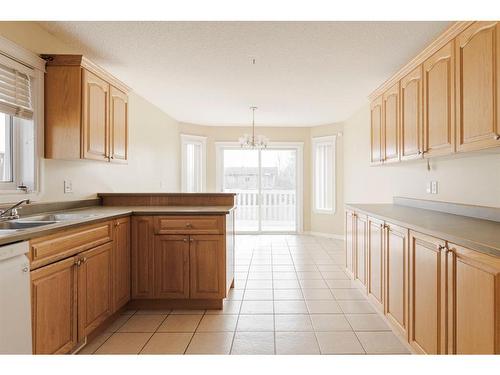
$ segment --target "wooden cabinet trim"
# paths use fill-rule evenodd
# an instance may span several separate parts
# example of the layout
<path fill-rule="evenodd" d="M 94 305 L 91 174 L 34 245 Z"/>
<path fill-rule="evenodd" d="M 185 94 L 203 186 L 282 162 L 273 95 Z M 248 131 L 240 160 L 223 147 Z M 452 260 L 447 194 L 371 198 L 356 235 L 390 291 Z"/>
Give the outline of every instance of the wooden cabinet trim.
<path fill-rule="evenodd" d="M 385 224 L 383 220 L 378 219 L 368 216 L 368 228 L 367 226 L 368 236 L 367 259 L 368 259 L 367 270 L 367 288 L 368 296 L 380 311 L 384 312 L 385 294 L 385 266 L 384 262 L 385 256 Z M 378 230 L 378 241 L 374 241 L 374 235 Z M 377 245 L 379 248 L 379 254 L 374 250 Z M 378 269 L 378 272 L 374 271 Z"/>
<path fill-rule="evenodd" d="M 400 83 L 398 82 L 390 88 L 383 94 L 382 99 L 382 159 L 384 163 L 400 162 L 400 98 L 399 91 Z M 391 127 L 387 126 L 391 123 Z M 390 152 L 387 150 L 393 150 Z"/>
<path fill-rule="evenodd" d="M 109 150 L 110 161 L 114 163 L 127 163 L 128 157 L 128 98 L 127 94 L 111 85 L 110 90 L 110 102 L 109 106 L 110 120 L 110 141 Z M 116 122 L 119 114 L 114 112 L 117 110 L 115 101 L 122 101 L 124 113 L 120 114 L 123 116 L 123 129 L 119 129 Z M 122 154 L 118 151 L 121 142 Z"/>

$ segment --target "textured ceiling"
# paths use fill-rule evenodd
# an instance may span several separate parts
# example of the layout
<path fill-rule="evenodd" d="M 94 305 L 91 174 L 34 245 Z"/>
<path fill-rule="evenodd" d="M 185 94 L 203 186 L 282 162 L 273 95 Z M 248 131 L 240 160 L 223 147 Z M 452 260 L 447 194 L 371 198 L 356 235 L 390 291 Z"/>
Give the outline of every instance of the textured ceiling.
<path fill-rule="evenodd" d="M 250 105 L 259 106 L 256 116 L 257 124 L 272 126 L 310 126 L 335 122 L 344 120 L 366 102 L 368 94 L 414 56 L 429 42 L 448 26 L 448 22 L 40 22 L 41 26 L 53 34 L 76 47 L 88 57 L 121 79 L 139 94 L 159 107 L 178 121 L 208 125 L 247 125 L 251 119 Z"/>

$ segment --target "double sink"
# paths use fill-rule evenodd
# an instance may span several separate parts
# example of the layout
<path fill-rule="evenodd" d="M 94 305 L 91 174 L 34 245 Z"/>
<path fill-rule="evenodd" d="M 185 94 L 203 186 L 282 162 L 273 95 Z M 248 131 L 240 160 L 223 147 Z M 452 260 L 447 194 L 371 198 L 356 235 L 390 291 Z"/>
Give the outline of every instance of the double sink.
<path fill-rule="evenodd" d="M 2 234 L 11 233 L 15 231 L 23 230 L 56 223 L 77 220 L 81 220 L 96 216 L 96 214 L 82 213 L 55 213 L 53 214 L 45 214 L 17 219 L 12 220 L 8 220 L 0 222 L 0 235 Z"/>

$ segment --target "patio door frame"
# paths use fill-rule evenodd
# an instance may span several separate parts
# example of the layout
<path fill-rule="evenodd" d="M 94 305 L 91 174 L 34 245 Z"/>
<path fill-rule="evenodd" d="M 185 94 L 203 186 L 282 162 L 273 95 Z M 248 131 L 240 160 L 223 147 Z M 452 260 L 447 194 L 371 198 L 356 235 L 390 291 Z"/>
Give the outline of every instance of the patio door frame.
<path fill-rule="evenodd" d="M 259 206 L 258 227 L 258 231 L 236 231 L 240 234 L 284 234 L 303 233 L 303 152 L 304 142 L 269 142 L 266 150 L 281 149 L 296 150 L 296 227 L 296 231 L 262 231 L 262 203 L 261 172 L 261 152 L 258 153 L 258 163 L 259 171 L 258 188 Z M 240 150 L 241 148 L 238 142 L 215 142 L 216 152 L 216 191 L 223 192 L 224 164 L 223 151 L 226 149 Z"/>

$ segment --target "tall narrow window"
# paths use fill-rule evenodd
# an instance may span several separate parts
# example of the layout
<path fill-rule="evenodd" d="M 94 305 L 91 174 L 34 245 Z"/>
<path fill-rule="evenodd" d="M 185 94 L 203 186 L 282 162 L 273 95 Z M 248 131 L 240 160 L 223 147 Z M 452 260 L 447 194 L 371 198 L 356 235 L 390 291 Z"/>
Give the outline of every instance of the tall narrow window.
<path fill-rule="evenodd" d="M 204 192 L 206 188 L 206 138 L 204 137 L 183 134 L 181 137 L 182 159 L 181 163 L 182 185 L 182 191 L 190 193 Z"/>
<path fill-rule="evenodd" d="M 336 136 L 327 136 L 323 137 L 313 138 L 312 142 L 313 148 L 313 186 L 314 212 L 321 213 L 333 214 L 335 211 L 335 146 Z"/>

